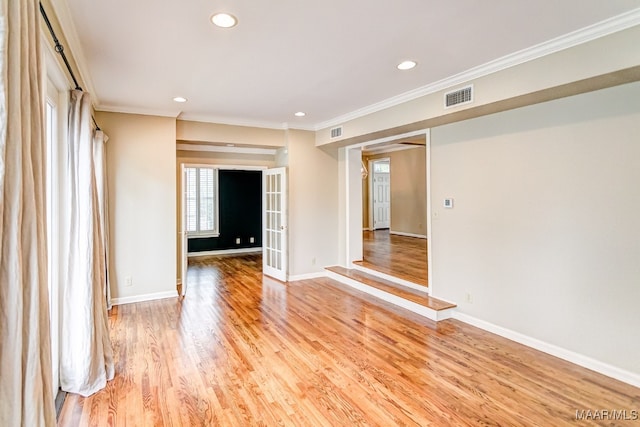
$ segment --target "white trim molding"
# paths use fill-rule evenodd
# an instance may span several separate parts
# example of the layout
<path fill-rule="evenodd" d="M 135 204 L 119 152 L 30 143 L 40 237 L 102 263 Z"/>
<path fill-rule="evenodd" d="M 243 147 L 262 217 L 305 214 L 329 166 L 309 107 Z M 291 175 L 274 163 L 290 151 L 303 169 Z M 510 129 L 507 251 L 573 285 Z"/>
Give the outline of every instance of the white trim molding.
<path fill-rule="evenodd" d="M 162 299 L 178 297 L 177 289 L 170 291 L 162 292 L 126 297 L 116 298 L 112 298 L 111 301 L 112 305 L 121 305 L 133 303 L 150 301 Z"/>
<path fill-rule="evenodd" d="M 252 247 L 250 248 L 230 249 L 222 250 L 218 250 L 195 252 L 188 252 L 187 256 L 190 258 L 219 255 L 243 254 L 250 253 L 262 253 L 262 247 Z"/>
<path fill-rule="evenodd" d="M 281 130 L 289 129 L 288 123 L 284 122 L 280 122 L 248 119 L 239 117 L 223 116 L 205 114 L 187 113 L 180 113 L 177 118 L 178 120 L 185 121 L 190 121 L 221 124 L 233 126 L 253 127 L 258 128 Z"/>
<path fill-rule="evenodd" d="M 203 144 L 184 144 L 178 143 L 176 147 L 177 150 L 187 151 L 210 152 L 230 153 L 245 154 L 275 155 L 277 150 L 278 149 L 270 148 L 240 147 L 236 146 L 231 147 L 229 146 L 209 145 Z"/>
<path fill-rule="evenodd" d="M 391 230 L 390 229 L 389 234 L 391 234 L 408 237 L 418 238 L 423 239 L 427 239 L 427 237 L 428 236 L 419 234 L 403 232 Z"/>
<path fill-rule="evenodd" d="M 640 375 L 611 365 L 572 351 L 537 339 L 503 327 L 491 323 L 457 311 L 455 311 L 452 316 L 455 319 L 516 342 L 591 370 L 634 386 L 640 388 Z"/>
<path fill-rule="evenodd" d="M 297 281 L 314 279 L 318 278 L 327 277 L 327 273 L 325 271 L 321 272 L 309 273 L 305 274 L 293 275 L 289 276 L 287 281 L 290 282 Z"/>
<path fill-rule="evenodd" d="M 96 111 L 142 115 L 176 118 L 182 113 L 178 110 L 169 110 L 150 108 L 135 107 L 114 105 L 106 104 L 97 104 L 95 107 Z"/>

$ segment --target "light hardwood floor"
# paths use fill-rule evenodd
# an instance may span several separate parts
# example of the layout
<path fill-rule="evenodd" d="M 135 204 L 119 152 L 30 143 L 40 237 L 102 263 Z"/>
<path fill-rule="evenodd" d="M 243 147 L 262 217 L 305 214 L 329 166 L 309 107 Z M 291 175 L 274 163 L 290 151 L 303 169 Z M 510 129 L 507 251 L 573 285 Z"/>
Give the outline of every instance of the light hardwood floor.
<path fill-rule="evenodd" d="M 402 236 L 390 234 L 388 230 L 363 231 L 363 260 L 355 263 L 365 267 L 398 277 L 423 286 L 428 286 L 427 247 L 426 239 Z"/>
<path fill-rule="evenodd" d="M 190 286 L 184 300 L 171 299 L 117 306 L 108 318 L 115 352 L 116 377 L 104 390 L 88 398 L 68 396 L 61 415 L 59 426 L 214 426 L 350 426 L 354 425 L 459 426 L 471 425 L 536 426 L 586 425 L 575 420 L 577 410 L 600 409 L 639 409 L 640 390 L 451 319 L 437 324 L 323 278 L 284 284 L 261 276 L 259 255 L 202 259 L 189 269 Z M 613 425 L 607 421 L 596 421 L 602 425 Z"/>

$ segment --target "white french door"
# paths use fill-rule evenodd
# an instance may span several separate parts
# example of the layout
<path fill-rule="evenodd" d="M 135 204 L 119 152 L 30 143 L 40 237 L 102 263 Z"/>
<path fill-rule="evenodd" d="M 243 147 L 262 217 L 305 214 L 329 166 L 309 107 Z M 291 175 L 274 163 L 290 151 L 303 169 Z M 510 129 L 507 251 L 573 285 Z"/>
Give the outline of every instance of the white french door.
<path fill-rule="evenodd" d="M 284 282 L 287 281 L 287 193 L 286 167 L 263 170 L 263 273 Z"/>

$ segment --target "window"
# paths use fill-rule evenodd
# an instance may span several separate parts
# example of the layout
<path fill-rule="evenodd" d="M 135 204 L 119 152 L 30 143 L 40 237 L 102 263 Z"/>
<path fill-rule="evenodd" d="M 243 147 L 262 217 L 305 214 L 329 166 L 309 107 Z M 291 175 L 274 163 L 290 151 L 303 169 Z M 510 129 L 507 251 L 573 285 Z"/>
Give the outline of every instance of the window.
<path fill-rule="evenodd" d="M 219 235 L 218 230 L 218 198 L 217 169 L 204 167 L 185 167 L 186 214 L 186 228 L 190 236 L 195 237 L 214 237 Z"/>
<path fill-rule="evenodd" d="M 390 173 L 390 164 L 387 160 L 386 162 L 375 162 L 374 165 L 374 173 Z"/>

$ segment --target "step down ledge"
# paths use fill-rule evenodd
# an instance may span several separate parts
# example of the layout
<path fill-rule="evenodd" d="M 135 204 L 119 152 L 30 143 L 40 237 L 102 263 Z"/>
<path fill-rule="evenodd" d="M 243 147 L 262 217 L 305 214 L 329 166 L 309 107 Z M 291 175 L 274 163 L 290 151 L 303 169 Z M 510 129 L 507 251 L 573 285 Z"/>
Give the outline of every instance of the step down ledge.
<path fill-rule="evenodd" d="M 413 312 L 434 321 L 439 321 L 448 319 L 452 317 L 455 306 L 447 309 L 439 310 L 435 310 L 430 308 L 413 302 L 387 292 L 365 284 L 356 280 L 327 269 L 327 277 L 373 296 L 390 303 Z"/>
<path fill-rule="evenodd" d="M 428 294 L 430 294 L 430 288 L 407 280 L 393 276 L 383 272 L 366 267 L 356 263 L 352 263 L 351 268 L 391 282 L 393 282 L 399 285 Z"/>

